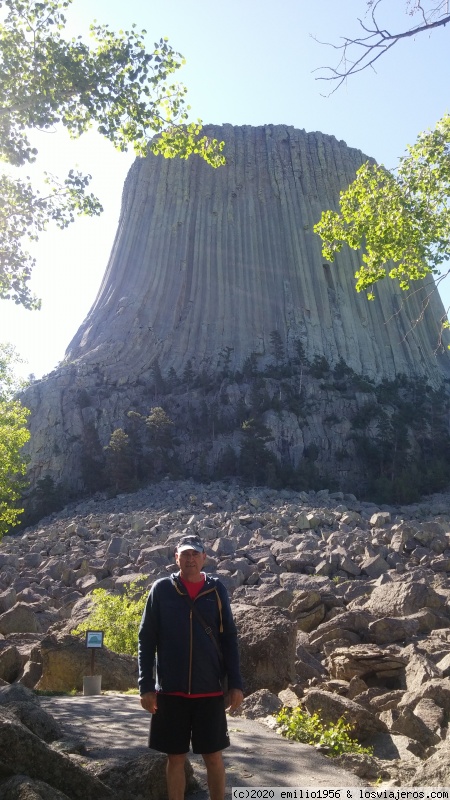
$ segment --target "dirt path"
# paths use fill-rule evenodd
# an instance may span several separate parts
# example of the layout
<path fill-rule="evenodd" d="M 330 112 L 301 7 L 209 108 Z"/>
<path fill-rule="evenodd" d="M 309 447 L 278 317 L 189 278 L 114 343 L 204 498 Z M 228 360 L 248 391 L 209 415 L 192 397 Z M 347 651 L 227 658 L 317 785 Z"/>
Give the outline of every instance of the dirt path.
<path fill-rule="evenodd" d="M 227 795 L 230 796 L 232 786 L 337 787 L 347 787 L 364 785 L 356 776 L 334 766 L 332 761 L 319 753 L 312 747 L 284 739 L 261 723 L 238 717 L 229 717 L 231 747 L 224 752 L 227 776 Z M 91 696 L 40 697 L 42 705 L 62 725 L 65 735 L 83 740 L 88 751 L 89 757 L 98 761 L 117 761 L 148 752 L 147 743 L 149 723 L 149 715 L 141 708 L 138 697 L 118 694 Z M 200 800 L 208 796 L 205 788 L 203 763 L 201 757 L 189 754 L 195 773 L 203 788 L 195 797 Z"/>

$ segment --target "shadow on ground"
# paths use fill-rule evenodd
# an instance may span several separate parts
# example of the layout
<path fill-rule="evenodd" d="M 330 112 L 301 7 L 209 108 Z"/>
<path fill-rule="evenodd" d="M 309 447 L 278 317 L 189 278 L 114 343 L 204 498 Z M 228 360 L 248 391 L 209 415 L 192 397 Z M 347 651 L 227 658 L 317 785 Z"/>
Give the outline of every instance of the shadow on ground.
<path fill-rule="evenodd" d="M 231 745 L 224 753 L 227 776 L 227 796 L 233 786 L 325 787 L 330 788 L 360 786 L 364 785 L 355 775 L 334 766 L 332 761 L 316 751 L 313 747 L 284 739 L 261 723 L 238 717 L 229 717 L 228 722 Z M 40 697 L 42 705 L 60 723 L 67 738 L 81 739 L 86 747 L 90 759 L 111 763 L 129 759 L 148 752 L 147 745 L 150 715 L 141 708 L 138 697 L 120 694 L 104 694 L 90 697 L 76 696 Z M 190 758 L 202 789 L 194 795 L 199 800 L 207 797 L 204 769 L 201 756 L 190 754 Z"/>

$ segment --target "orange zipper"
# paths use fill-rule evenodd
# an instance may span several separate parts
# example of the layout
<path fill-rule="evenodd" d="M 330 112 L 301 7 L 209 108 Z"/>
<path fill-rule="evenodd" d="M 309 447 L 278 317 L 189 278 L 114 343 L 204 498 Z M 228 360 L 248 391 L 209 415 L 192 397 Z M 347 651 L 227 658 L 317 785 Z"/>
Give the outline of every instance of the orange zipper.
<path fill-rule="evenodd" d="M 193 612 L 191 607 L 189 619 L 190 623 L 190 643 L 189 666 L 189 673 L 188 694 L 191 694 L 192 682 L 192 671 L 193 649 Z M 205 590 L 201 592 L 194 598 L 193 602 L 195 602 L 198 598 L 214 591 L 216 591 L 214 586 Z M 179 588 L 175 580 L 174 584 L 176 591 L 180 594 L 184 594 Z M 221 627 L 222 630 L 222 624 Z"/>
<path fill-rule="evenodd" d="M 191 694 L 192 674 L 192 667 L 193 645 L 193 612 L 190 608 L 190 645 L 189 668 L 189 677 L 188 694 Z"/>

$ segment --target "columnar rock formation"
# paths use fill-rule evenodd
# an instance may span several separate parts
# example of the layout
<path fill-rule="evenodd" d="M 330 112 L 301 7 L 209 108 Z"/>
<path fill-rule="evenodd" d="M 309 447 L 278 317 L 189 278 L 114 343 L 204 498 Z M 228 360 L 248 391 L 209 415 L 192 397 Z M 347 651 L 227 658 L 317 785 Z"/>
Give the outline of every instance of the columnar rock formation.
<path fill-rule="evenodd" d="M 366 157 L 333 137 L 283 126 L 237 127 L 227 125 L 207 129 L 210 134 L 226 142 L 227 165 L 215 171 L 199 159 L 169 160 L 151 155 L 134 163 L 125 185 L 120 222 L 105 277 L 93 307 L 69 347 L 64 364 L 51 375 L 30 387 L 23 400 L 31 408 L 30 477 L 32 484 L 47 475 L 75 489 L 93 488 L 83 477 L 83 464 L 99 473 L 104 449 L 114 429 L 125 425 L 130 408 L 145 416 L 153 405 L 167 405 L 157 378 L 170 376 L 170 392 L 176 384 L 176 398 L 166 402 L 184 440 L 181 461 L 194 465 L 202 459 L 214 468 L 228 444 L 239 453 L 243 407 L 271 428 L 275 457 L 296 470 L 311 443 L 318 450 L 321 473 L 332 468 L 340 488 L 362 474 L 351 439 L 353 416 L 363 407 L 379 401 L 370 394 L 374 385 L 403 375 L 415 383 L 419 375 L 436 388 L 450 372 L 449 353 L 438 346 L 443 306 L 432 286 L 419 286 L 408 298 L 389 279 L 377 286 L 375 303 L 354 291 L 354 275 L 362 255 L 348 250 L 337 257 L 335 266 L 323 262 L 320 239 L 312 231 L 323 209 L 337 207 L 339 192 L 349 184 Z M 345 378 L 337 388 L 330 380 L 322 384 L 304 368 L 318 360 L 321 372 L 338 367 Z M 204 432 L 204 441 L 198 433 L 194 446 L 185 439 L 196 425 Z M 264 371 L 265 386 L 245 381 Z M 199 394 L 207 377 L 209 396 Z M 193 374 L 202 378 L 193 394 Z M 208 417 L 221 423 L 207 426 Z"/>
<path fill-rule="evenodd" d="M 434 294 L 420 326 L 412 325 L 421 316 L 426 290 L 415 293 L 409 300 L 388 281 L 377 289 L 378 301 L 373 303 L 354 291 L 354 275 L 361 255 L 348 251 L 337 258 L 335 266 L 324 264 L 320 240 L 312 231 L 323 209 L 335 207 L 340 190 L 346 187 L 367 157 L 332 137 L 282 126 L 240 127 L 225 125 L 210 132 L 226 142 L 227 165 L 215 171 L 199 159 L 169 160 L 153 156 L 137 160 L 127 178 L 119 227 L 107 270 L 95 304 L 66 352 L 69 360 L 98 366 L 125 380 L 148 372 L 157 357 L 163 370 L 182 370 L 190 359 L 195 369 L 218 369 L 224 348 L 232 348 L 230 367 L 239 368 L 251 352 L 268 357 L 271 332 L 278 331 L 288 354 L 293 354 L 295 340 L 301 340 L 307 356 L 323 355 L 333 364 L 341 358 L 355 371 L 376 379 L 407 375 L 429 374 L 436 371 L 436 347 L 443 308 Z"/>

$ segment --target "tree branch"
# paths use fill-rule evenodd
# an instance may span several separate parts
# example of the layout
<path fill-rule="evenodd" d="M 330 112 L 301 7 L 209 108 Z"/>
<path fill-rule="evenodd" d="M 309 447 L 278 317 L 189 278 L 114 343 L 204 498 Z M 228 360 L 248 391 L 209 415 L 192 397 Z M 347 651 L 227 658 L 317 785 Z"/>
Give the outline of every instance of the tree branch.
<path fill-rule="evenodd" d="M 382 0 L 378 0 L 373 4 L 371 12 L 372 27 L 367 26 L 362 20 L 358 18 L 359 25 L 367 35 L 354 38 L 344 37 L 341 44 L 335 44 L 328 42 L 323 42 L 313 37 L 319 44 L 324 44 L 342 52 L 342 54 L 337 67 L 321 67 L 314 71 L 326 70 L 328 74 L 318 76 L 317 80 L 337 82 L 335 86 L 329 94 L 333 94 L 345 81 L 350 76 L 358 73 L 369 67 L 373 68 L 376 61 L 401 40 L 445 26 L 450 22 L 450 12 L 446 13 L 433 21 L 434 14 L 443 14 L 444 8 L 448 12 L 448 4 L 441 2 L 426 14 L 419 1 L 416 10 L 421 12 L 423 22 L 420 24 L 394 34 L 379 25 L 375 16 L 378 7 Z M 361 53 L 353 58 L 351 54 L 355 51 Z"/>

